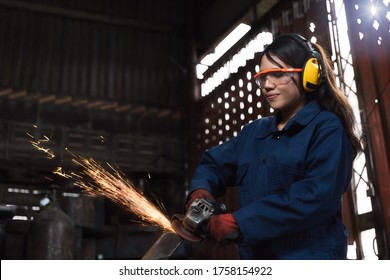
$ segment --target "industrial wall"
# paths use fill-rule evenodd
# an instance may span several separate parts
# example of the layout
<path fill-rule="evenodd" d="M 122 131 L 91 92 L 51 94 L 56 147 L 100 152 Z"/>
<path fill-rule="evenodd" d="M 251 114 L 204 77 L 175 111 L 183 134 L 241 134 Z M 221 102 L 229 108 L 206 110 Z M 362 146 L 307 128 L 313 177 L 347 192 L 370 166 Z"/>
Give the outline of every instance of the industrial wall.
<path fill-rule="evenodd" d="M 28 239 L 31 235 L 31 228 L 42 208 L 39 201 L 46 196 L 53 196 L 52 189 L 56 189 L 57 203 L 71 218 L 76 225 L 74 259 L 93 259 L 98 255 L 105 258 L 139 258 L 149 245 L 157 231 L 141 227 L 130 220 L 134 217 L 108 200 L 92 198 L 81 191 L 68 180 L 52 173 L 60 166 L 69 173 L 77 168 L 68 157 L 70 153 L 97 160 L 103 165 L 112 164 L 147 195 L 164 204 L 166 213 L 170 215 L 181 210 L 185 189 L 184 177 L 185 145 L 186 63 L 186 27 L 185 4 L 178 1 L 149 0 L 145 1 L 50 1 L 0 1 L 0 203 L 17 205 L 16 215 L 18 219 L 5 224 L 7 241 L 1 255 L 5 258 L 18 259 L 31 258 Z M 50 149 L 57 157 L 48 160 L 47 154 L 31 144 L 45 139 L 45 149 Z"/>

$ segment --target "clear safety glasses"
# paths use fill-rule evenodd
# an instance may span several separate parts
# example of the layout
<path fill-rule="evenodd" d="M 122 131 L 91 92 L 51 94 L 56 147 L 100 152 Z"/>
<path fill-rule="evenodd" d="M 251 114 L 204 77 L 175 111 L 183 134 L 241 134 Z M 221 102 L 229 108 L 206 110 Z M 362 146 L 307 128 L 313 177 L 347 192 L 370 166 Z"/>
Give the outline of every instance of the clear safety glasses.
<path fill-rule="evenodd" d="M 302 72 L 302 68 L 274 68 L 272 69 L 268 69 L 261 71 L 254 75 L 254 77 L 256 84 L 260 87 L 258 88 L 263 89 L 266 81 L 267 80 L 275 86 L 287 84 L 291 79 L 292 75 L 292 73 L 297 72 Z"/>

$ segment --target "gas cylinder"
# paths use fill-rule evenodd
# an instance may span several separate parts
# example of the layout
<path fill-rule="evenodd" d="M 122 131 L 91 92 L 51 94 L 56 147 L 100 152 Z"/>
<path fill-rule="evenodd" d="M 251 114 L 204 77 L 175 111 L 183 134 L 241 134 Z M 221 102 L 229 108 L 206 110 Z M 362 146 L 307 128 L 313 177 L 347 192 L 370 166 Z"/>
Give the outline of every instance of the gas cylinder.
<path fill-rule="evenodd" d="M 41 206 L 43 207 L 35 217 L 30 226 L 28 242 L 28 258 L 33 259 L 62 260 L 73 259 L 73 255 L 75 239 L 75 228 L 72 220 L 58 205 L 55 200 L 52 200 L 47 197 L 41 200 Z"/>

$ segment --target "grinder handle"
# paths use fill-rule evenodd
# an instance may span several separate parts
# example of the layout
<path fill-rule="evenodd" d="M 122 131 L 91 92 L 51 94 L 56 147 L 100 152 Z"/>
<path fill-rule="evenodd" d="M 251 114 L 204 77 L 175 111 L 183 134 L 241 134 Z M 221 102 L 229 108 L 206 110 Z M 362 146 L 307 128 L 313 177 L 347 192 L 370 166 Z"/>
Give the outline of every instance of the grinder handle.
<path fill-rule="evenodd" d="M 218 214 L 225 213 L 227 209 L 225 204 L 221 203 L 215 202 L 214 207 L 215 211 L 214 214 Z"/>

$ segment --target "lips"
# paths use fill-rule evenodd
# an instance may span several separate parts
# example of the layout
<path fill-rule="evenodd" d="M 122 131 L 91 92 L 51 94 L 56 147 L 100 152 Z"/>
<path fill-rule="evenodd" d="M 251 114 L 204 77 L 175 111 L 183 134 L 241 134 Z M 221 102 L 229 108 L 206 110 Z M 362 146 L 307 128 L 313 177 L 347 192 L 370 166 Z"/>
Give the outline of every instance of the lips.
<path fill-rule="evenodd" d="M 270 101 L 274 100 L 279 94 L 270 94 L 266 95 L 267 99 Z"/>

